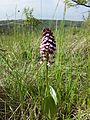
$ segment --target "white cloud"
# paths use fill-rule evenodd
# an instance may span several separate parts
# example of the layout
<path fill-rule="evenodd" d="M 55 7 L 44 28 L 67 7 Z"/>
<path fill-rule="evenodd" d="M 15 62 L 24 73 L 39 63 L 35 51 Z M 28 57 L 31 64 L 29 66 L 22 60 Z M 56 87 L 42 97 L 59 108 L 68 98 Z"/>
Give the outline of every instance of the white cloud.
<path fill-rule="evenodd" d="M 40 18 L 42 15 L 42 18 L 51 18 L 51 20 L 54 14 L 55 13 L 55 18 L 58 19 L 62 19 L 63 17 L 64 5 L 63 1 L 65 0 L 60 0 L 60 2 L 56 11 L 56 14 L 55 11 L 55 9 L 58 2 L 58 0 L 5 0 L 1 0 L 0 3 L 0 19 L 6 19 L 6 14 L 8 15 L 9 19 L 15 18 L 15 9 L 16 11 L 17 17 L 17 18 L 21 18 L 23 9 L 25 8 L 23 7 L 27 7 L 27 6 L 34 9 L 34 12 L 33 13 L 35 17 Z M 86 11 L 86 8 L 84 7 L 79 7 L 78 9 L 74 8 L 67 9 L 66 15 L 66 19 L 70 19 L 81 20 L 82 18 L 82 14 L 80 14 L 84 11 Z M 19 9 L 20 11 L 20 13 L 17 12 Z M 41 1 L 42 1 L 42 8 L 41 5 Z"/>
<path fill-rule="evenodd" d="M 1 1 L 0 2 L 0 6 L 2 5 L 6 6 L 4 5 L 15 4 L 17 3 L 21 0 L 3 0 Z"/>

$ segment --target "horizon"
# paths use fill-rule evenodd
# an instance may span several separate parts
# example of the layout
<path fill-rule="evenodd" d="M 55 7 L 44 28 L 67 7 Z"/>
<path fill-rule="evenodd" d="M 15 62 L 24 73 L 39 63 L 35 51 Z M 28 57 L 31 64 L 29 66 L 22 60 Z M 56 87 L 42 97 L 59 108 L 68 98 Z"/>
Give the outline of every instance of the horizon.
<path fill-rule="evenodd" d="M 64 20 L 62 19 L 41 19 L 37 18 L 35 19 L 41 20 L 54 21 L 62 21 Z M 0 19 L 0 23 L 2 21 L 15 21 L 24 20 L 26 19 L 8 19 L 10 20 L 6 19 L 2 19 L 1 21 Z M 71 20 L 65 19 L 64 21 L 65 21 L 78 22 L 83 22 L 85 20 Z"/>

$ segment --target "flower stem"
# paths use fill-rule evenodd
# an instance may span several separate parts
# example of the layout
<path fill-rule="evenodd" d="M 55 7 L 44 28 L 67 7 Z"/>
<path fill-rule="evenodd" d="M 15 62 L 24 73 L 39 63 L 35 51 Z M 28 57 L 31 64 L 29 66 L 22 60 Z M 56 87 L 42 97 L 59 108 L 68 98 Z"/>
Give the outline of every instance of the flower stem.
<path fill-rule="evenodd" d="M 45 93 L 47 97 L 49 94 L 49 90 L 48 77 L 48 60 L 49 56 L 48 58 L 49 55 L 47 54 L 46 67 L 46 93 Z"/>

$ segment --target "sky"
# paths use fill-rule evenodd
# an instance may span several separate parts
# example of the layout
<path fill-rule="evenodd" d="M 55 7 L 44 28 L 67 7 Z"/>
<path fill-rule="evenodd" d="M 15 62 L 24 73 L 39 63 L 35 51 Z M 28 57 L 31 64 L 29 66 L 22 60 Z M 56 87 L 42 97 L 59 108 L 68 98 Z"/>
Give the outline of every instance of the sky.
<path fill-rule="evenodd" d="M 10 19 L 8 20 L 15 19 L 23 19 L 24 17 L 23 13 L 23 9 L 26 7 L 30 7 L 31 10 L 33 7 L 34 12 L 33 10 L 33 16 L 40 19 L 63 19 L 64 7 L 64 0 L 60 0 L 59 4 L 58 5 L 57 10 L 56 7 L 58 2 L 58 0 L 0 0 L 0 20 L 5 20 Z M 81 21 L 88 16 L 88 12 L 87 12 L 89 9 L 85 7 L 81 6 L 77 6 L 79 7 L 72 7 L 68 8 L 67 6 L 66 11 L 65 19 L 67 20 L 70 20 Z M 20 12 L 17 11 L 20 10 Z M 56 12 L 55 11 L 56 8 Z"/>

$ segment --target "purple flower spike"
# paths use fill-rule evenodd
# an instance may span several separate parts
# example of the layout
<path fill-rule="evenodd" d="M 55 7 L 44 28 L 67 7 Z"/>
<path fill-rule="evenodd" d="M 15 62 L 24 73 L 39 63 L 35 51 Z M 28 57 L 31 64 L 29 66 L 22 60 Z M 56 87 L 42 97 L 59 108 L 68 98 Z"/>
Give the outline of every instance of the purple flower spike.
<path fill-rule="evenodd" d="M 40 63 L 44 63 L 42 62 L 47 61 L 48 66 L 49 65 L 53 63 L 54 61 L 53 60 L 55 56 L 56 44 L 56 42 L 54 38 L 53 33 L 49 28 L 45 28 L 42 33 L 42 36 L 40 46 L 40 51 L 41 59 Z"/>

